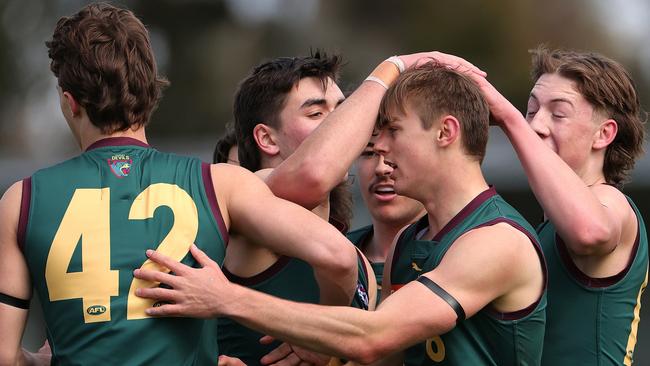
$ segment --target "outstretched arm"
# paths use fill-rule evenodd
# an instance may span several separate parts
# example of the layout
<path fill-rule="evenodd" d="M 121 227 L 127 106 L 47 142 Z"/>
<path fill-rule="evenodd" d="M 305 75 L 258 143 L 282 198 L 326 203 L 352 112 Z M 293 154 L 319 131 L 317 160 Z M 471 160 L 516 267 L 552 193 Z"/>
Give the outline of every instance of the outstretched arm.
<path fill-rule="evenodd" d="M 470 74 L 481 89 L 489 105 L 492 116 L 509 138 L 520 160 L 528 178 L 529 184 L 548 218 L 553 222 L 562 238 L 572 252 L 578 255 L 604 255 L 612 252 L 621 240 L 621 235 L 625 221 L 630 217 L 630 209 L 624 197 L 613 187 L 602 185 L 587 186 L 595 182 L 585 182 L 552 150 L 548 147 L 531 127 L 521 113 L 484 78 L 474 74 Z"/>
<path fill-rule="evenodd" d="M 262 243 L 273 252 L 303 260 L 312 266 L 321 291 L 321 303 L 343 305 L 349 304 L 356 287 L 357 273 L 357 256 L 354 246 L 339 232 L 332 226 L 312 213 L 293 203 L 275 197 L 263 181 L 245 169 L 227 164 L 212 165 L 212 172 L 215 189 L 223 216 L 228 218 L 230 231 L 242 236 L 251 242 Z"/>
<path fill-rule="evenodd" d="M 279 165 L 267 179 L 267 183 L 276 196 L 289 200 L 309 209 L 313 208 L 325 200 L 330 191 L 339 183 L 354 161 L 361 153 L 369 140 L 377 118 L 379 105 L 386 89 L 375 81 L 364 81 L 343 103 L 327 116 L 323 123 L 311 134 L 305 140 L 294 153 Z M 434 59 L 451 67 L 457 67 L 484 75 L 485 74 L 463 59 L 438 52 L 426 52 L 399 56 L 406 68 L 428 60 Z M 399 74 L 398 67 L 389 62 L 385 61 L 376 68 L 381 70 L 385 84 L 390 85 Z"/>
<path fill-rule="evenodd" d="M 149 252 L 150 259 L 171 269 L 177 276 L 155 271 L 136 270 L 136 277 L 168 284 L 173 289 L 157 288 L 140 289 L 135 293 L 139 296 L 169 301 L 172 303 L 147 310 L 148 314 L 158 316 L 190 316 L 203 317 L 228 316 L 247 326 L 293 344 L 363 363 L 370 363 L 432 336 L 443 334 L 455 326 L 457 315 L 447 303 L 420 283 L 411 282 L 382 302 L 377 311 L 365 311 L 348 307 L 336 307 L 297 303 L 280 299 L 228 282 L 217 265 L 193 245 L 191 251 L 203 268 L 195 269 L 173 261 L 155 252 Z M 504 233 L 503 228 L 499 225 L 478 229 L 471 235 L 466 235 L 454 244 L 438 267 L 425 275 L 445 289 L 460 302 L 469 318 L 490 302 L 523 287 L 533 286 L 533 299 L 538 298 L 543 289 L 542 270 L 530 271 L 531 259 L 539 265 L 539 259 L 529 242 L 519 234 Z M 521 309 L 533 302 L 526 298 L 522 302 Z M 481 242 L 483 250 L 477 249 L 476 242 Z"/>
<path fill-rule="evenodd" d="M 285 342 L 266 355 L 260 360 L 263 365 L 289 365 L 298 364 L 304 361 L 316 365 L 323 365 L 336 366 L 342 364 L 338 358 L 333 358 L 307 350 Z M 367 293 L 368 299 L 368 311 L 374 311 L 376 306 L 377 296 L 377 285 L 374 270 L 365 256 L 359 250 L 359 254 L 364 263 L 365 271 L 368 277 Z M 266 336 L 259 339 L 262 344 L 270 344 L 275 340 L 271 337 Z M 346 365 L 351 366 L 357 365 L 349 361 Z"/>
<path fill-rule="evenodd" d="M 0 279 L 0 293 L 17 299 L 26 300 L 31 299 L 31 282 L 26 262 L 18 246 L 17 233 L 21 201 L 22 187 L 22 182 L 17 182 L 9 188 L 0 201 Z M 49 357 L 42 355 L 38 356 L 25 351 L 21 347 L 21 340 L 28 314 L 28 310 L 10 305 L 2 301 L 0 305 L 0 365 L 26 365 L 49 364 Z"/>

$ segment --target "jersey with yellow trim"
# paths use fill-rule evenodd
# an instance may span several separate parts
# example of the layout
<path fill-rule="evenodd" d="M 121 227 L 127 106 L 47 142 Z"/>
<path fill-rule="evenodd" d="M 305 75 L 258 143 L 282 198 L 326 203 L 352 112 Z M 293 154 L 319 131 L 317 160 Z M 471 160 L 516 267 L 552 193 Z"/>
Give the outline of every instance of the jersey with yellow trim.
<path fill-rule="evenodd" d="M 632 254 L 626 268 L 618 274 L 607 278 L 591 278 L 580 271 L 571 259 L 567 247 L 558 235 L 553 224 L 547 221 L 538 228 L 540 238 L 548 264 L 549 274 L 547 318 L 547 326 L 542 363 L 544 365 L 632 365 L 639 321 L 640 297 L 647 284 L 648 266 L 648 239 L 642 216 L 632 201 L 628 198 L 638 220 L 637 235 Z"/>
<path fill-rule="evenodd" d="M 357 248 L 363 252 L 370 239 L 372 238 L 373 232 L 373 225 L 369 225 L 347 233 L 346 236 Z M 377 296 L 376 305 L 378 305 L 381 300 L 381 293 L 384 265 L 386 264 L 383 262 L 375 262 L 369 260 L 371 267 L 374 272 L 377 285 Z"/>
<path fill-rule="evenodd" d="M 299 259 L 282 256 L 270 267 L 264 271 L 254 276 L 245 278 L 234 275 L 224 267 L 223 272 L 230 281 L 274 296 L 298 302 L 319 303 L 319 287 L 314 274 L 313 268 L 307 263 Z M 233 320 L 224 317 L 218 319 L 218 340 L 220 352 L 224 355 L 238 358 L 248 365 L 260 365 L 260 359 L 279 346 L 281 342 L 277 341 L 267 345 L 260 344 L 259 339 L 265 335 L 249 328 L 248 328 Z M 368 310 L 368 297 L 367 293 L 368 281 L 364 261 L 358 255 L 358 268 L 359 278 L 357 282 L 357 288 L 351 306 L 362 309 Z"/>
<path fill-rule="evenodd" d="M 37 172 L 24 185 L 22 213 L 26 216 L 23 247 L 33 283 L 41 301 L 54 365 L 86 365 L 100 363 L 141 365 L 167 364 L 172 365 L 214 364 L 218 356 L 214 321 L 185 318 L 149 318 L 144 313 L 145 308 L 158 305 L 134 295 L 135 288 L 156 285 L 133 278 L 133 271 L 142 266 L 154 268 L 145 255 L 146 249 L 155 249 L 190 266 L 198 266 L 188 250 L 193 242 L 217 262 L 223 263 L 227 233 L 218 209 L 209 166 L 196 159 L 159 152 L 138 140 L 127 138 L 111 138 L 98 141 L 77 157 Z"/>
<path fill-rule="evenodd" d="M 458 323 L 454 329 L 442 335 L 431 338 L 406 350 L 404 354 L 405 365 L 534 365 L 540 364 L 544 334 L 546 298 L 545 291 L 537 301 L 526 308 L 512 313 L 500 313 L 487 306 L 470 318 Z M 534 230 L 522 216 L 499 196 L 494 189 L 490 188 L 477 196 L 453 218 L 431 241 L 418 239 L 418 234 L 428 227 L 428 216 L 424 217 L 407 228 L 397 242 L 393 258 L 391 273 L 391 282 L 392 290 L 397 290 L 404 285 L 418 278 L 421 274 L 434 270 L 440 263 L 449 249 L 459 237 L 470 230 L 499 223 L 506 223 L 527 235 L 538 254 L 544 271 L 545 266 L 541 250 Z"/>

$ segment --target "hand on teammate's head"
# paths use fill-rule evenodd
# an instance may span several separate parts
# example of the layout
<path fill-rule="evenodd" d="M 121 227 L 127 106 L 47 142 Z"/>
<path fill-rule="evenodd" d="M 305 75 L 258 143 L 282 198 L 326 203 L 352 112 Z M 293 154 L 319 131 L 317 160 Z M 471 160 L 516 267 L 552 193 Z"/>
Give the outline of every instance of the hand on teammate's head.
<path fill-rule="evenodd" d="M 433 61 L 462 72 L 468 71 L 469 72 L 475 73 L 486 78 L 487 73 L 460 57 L 436 51 L 430 52 L 423 52 L 405 55 L 400 55 L 399 58 L 404 62 L 406 69 L 419 66 L 428 62 Z"/>

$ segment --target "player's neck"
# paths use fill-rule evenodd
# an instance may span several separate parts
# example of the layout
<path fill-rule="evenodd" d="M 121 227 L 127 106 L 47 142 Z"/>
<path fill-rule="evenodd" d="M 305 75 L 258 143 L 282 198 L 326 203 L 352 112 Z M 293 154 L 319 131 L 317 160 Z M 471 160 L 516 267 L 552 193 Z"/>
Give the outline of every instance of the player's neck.
<path fill-rule="evenodd" d="M 580 170 L 576 172 L 584 183 L 588 186 L 606 182 L 603 169 L 604 165 L 604 156 L 591 156 L 585 163 Z"/>
<path fill-rule="evenodd" d="M 281 165 L 285 159 L 280 156 L 280 154 L 278 154 L 271 156 L 267 154 L 260 150 L 260 165 L 261 169 L 274 169 Z"/>
<path fill-rule="evenodd" d="M 129 129 L 122 131 L 118 131 L 111 134 L 103 134 L 96 126 L 91 125 L 80 129 L 80 143 L 82 151 L 84 151 L 91 145 L 97 141 L 108 138 L 124 137 L 138 140 L 147 143 L 144 126 L 135 130 Z"/>
<path fill-rule="evenodd" d="M 455 216 L 477 196 L 489 187 L 481 172 L 480 167 L 477 163 L 475 166 L 450 174 L 447 178 L 435 185 L 426 200 L 422 202 L 427 210 L 429 223 L 428 233 L 424 235 L 423 239 L 431 239 L 437 233 Z"/>
<path fill-rule="evenodd" d="M 378 223 L 373 220 L 373 231 L 370 240 L 365 248 L 364 253 L 369 260 L 373 262 L 384 262 L 390 250 L 394 238 L 402 227 L 409 223 L 405 223 L 404 225 L 398 224 L 393 225 L 393 224 Z"/>

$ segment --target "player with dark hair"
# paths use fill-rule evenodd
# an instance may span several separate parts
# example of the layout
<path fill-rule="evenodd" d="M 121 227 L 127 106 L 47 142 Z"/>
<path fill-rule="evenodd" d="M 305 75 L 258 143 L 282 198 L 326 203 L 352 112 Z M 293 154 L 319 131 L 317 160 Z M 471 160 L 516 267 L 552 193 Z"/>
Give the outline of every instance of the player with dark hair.
<path fill-rule="evenodd" d="M 270 186 L 272 190 L 282 191 L 275 181 L 277 176 L 284 181 L 294 178 L 294 173 L 285 166 L 291 166 L 296 159 L 290 160 L 290 164 L 281 165 L 345 98 L 337 84 L 342 60 L 338 55 L 330 56 L 318 50 L 309 56 L 295 57 L 281 57 L 258 64 L 245 79 L 241 81 L 236 93 L 234 103 L 235 129 L 239 144 L 238 151 L 241 166 L 253 171 L 270 168 L 274 168 Z M 334 217 L 330 217 L 343 232 L 347 230 L 351 216 L 351 208 L 345 197 L 346 185 L 341 183 L 345 174 L 341 174 L 333 183 L 331 178 L 326 186 L 323 182 L 312 189 L 303 189 L 309 185 L 296 181 L 293 186 L 300 186 L 292 195 L 280 197 L 293 201 L 309 209 L 318 208 L 320 212 L 333 211 L 339 213 Z M 337 190 L 336 195 L 341 197 L 342 207 L 329 208 L 329 197 L 333 189 Z M 297 199 L 297 195 L 309 195 L 311 190 L 318 194 L 318 200 Z"/>
<path fill-rule="evenodd" d="M 363 363 L 369 363 L 413 346 L 406 355 L 407 365 L 440 362 L 457 365 L 472 364 L 538 364 L 541 358 L 545 319 L 545 264 L 532 227 L 485 183 L 480 167 L 487 139 L 488 108 L 478 89 L 470 79 L 453 69 L 457 65 L 472 67 L 447 55 L 435 53 L 399 57 L 406 67 L 417 66 L 397 77 L 397 68 L 383 62 L 341 108 L 361 94 L 366 98 L 367 108 L 378 108 L 376 97 L 384 94 L 380 116 L 379 132 L 373 149 L 383 156 L 397 193 L 412 197 L 423 203 L 429 215 L 405 230 L 399 240 L 387 281 L 400 289 L 384 300 L 375 312 L 366 312 L 348 307 L 327 307 L 281 300 L 228 282 L 216 264 L 197 251 L 204 269 L 198 270 L 174 263 L 158 253 L 151 256 L 154 261 L 173 267 L 176 276 L 144 270 L 136 271 L 136 277 L 171 284 L 171 289 L 138 289 L 137 295 L 174 302 L 146 310 L 148 314 L 159 316 L 184 315 L 209 318 L 222 315 L 289 342 Z M 418 65 L 423 57 L 434 57 L 451 66 Z M 340 119 L 344 112 L 334 111 Z"/>
<path fill-rule="evenodd" d="M 229 233 L 246 236 L 250 240 L 264 240 L 274 250 L 311 262 L 325 296 L 334 301 L 349 302 L 357 279 L 357 258 L 355 249 L 340 233 L 303 208 L 274 196 L 266 185 L 245 169 L 226 164 L 208 165 L 196 159 L 158 152 L 147 144 L 145 129 L 157 104 L 166 81 L 159 77 L 147 30 L 131 11 L 106 4 L 90 4 L 73 15 L 59 19 L 51 40 L 47 42 L 52 70 L 57 79 L 62 113 L 83 153 L 69 160 L 37 172 L 30 177 L 11 186 L 0 200 L 0 343 L 0 364 L 50 363 L 20 349 L 32 287 L 38 292 L 45 319 L 53 364 L 88 364 L 107 361 L 117 364 L 164 364 L 183 365 L 216 363 L 218 352 L 215 322 L 185 318 L 153 319 L 143 310 L 160 303 L 134 296 L 135 288 L 158 287 L 157 283 L 133 278 L 135 268 L 147 268 L 161 273 L 170 271 L 146 259 L 145 250 L 154 249 L 191 266 L 198 264 L 188 252 L 203 251 L 218 263 L 222 262 Z"/>
<path fill-rule="evenodd" d="M 638 96 L 631 78 L 620 64 L 600 54 L 570 51 L 553 51 L 541 47 L 532 51 L 534 85 L 530 94 L 525 118 L 483 78 L 475 78 L 487 99 L 495 120 L 508 136 L 526 172 L 532 190 L 544 210 L 546 221 L 537 229 L 549 267 L 547 326 L 542 364 L 549 365 L 632 364 L 638 329 L 641 295 L 647 284 L 648 262 L 648 239 L 642 216 L 630 198 L 620 191 L 636 160 L 643 153 L 644 129 Z M 567 337 L 568 332 L 579 333 L 580 337 Z"/>
<path fill-rule="evenodd" d="M 256 172 L 263 180 L 274 171 L 283 172 L 283 163 L 312 131 L 344 100 L 343 94 L 336 84 L 340 65 L 340 57 L 317 52 L 309 56 L 273 59 L 256 66 L 248 76 L 242 80 L 235 95 L 234 107 L 235 127 L 241 166 Z M 283 255 L 265 247 L 263 242 L 259 243 L 232 235 L 223 268 L 229 280 L 266 293 L 295 301 L 339 305 L 349 305 L 350 303 L 333 303 L 319 296 L 319 289 L 310 263 Z M 235 357 L 248 364 L 258 364 L 261 358 L 278 347 L 279 342 L 261 344 L 259 340 L 263 335 L 227 318 L 219 318 L 219 345 L 224 355 Z M 339 225 L 338 229 L 345 233 L 351 215 L 350 204 L 345 204 L 345 197 L 350 195 L 343 181 L 312 210 L 324 220 Z M 359 253 L 359 283 L 352 305 L 367 309 L 370 296 L 373 306 L 376 296 L 376 287 L 368 279 L 374 279 L 371 267 Z M 300 350 L 284 344 L 276 353 L 297 351 L 292 357 L 297 358 Z M 307 358 L 307 352 L 302 351 L 301 356 Z"/>

